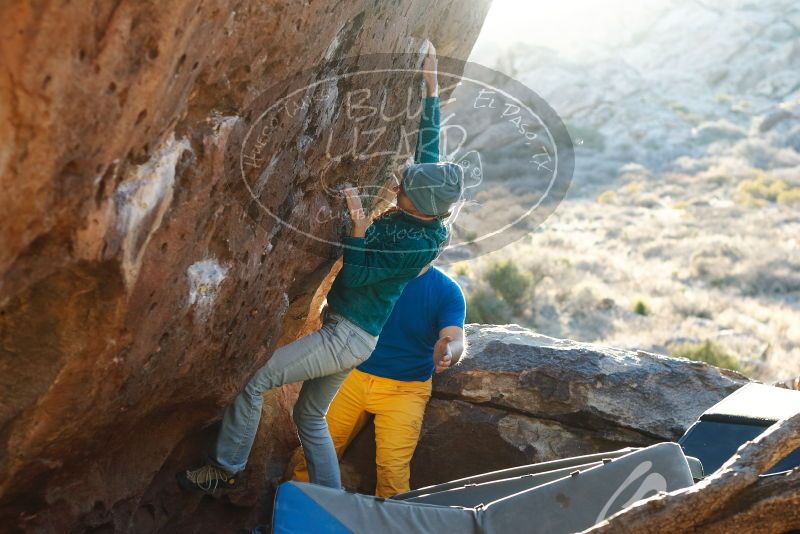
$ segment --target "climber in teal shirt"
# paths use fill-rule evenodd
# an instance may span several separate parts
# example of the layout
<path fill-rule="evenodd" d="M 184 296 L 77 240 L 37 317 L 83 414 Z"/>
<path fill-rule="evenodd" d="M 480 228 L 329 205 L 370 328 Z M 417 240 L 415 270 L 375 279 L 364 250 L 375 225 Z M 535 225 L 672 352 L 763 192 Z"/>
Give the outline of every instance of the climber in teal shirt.
<path fill-rule="evenodd" d="M 435 93 L 425 98 L 415 158 L 417 165 L 411 165 L 403 171 L 402 181 L 394 188 L 397 195 L 397 208 L 390 210 L 365 229 L 360 228 L 364 223 L 354 223 L 353 235 L 344 239 L 343 266 L 327 297 L 331 310 L 347 317 L 371 334 L 378 336 L 406 283 L 418 275 L 422 269 L 436 257 L 447 238 L 447 230 L 442 221 L 442 216 L 447 214 L 452 203 L 460 197 L 463 180 L 460 168 L 453 164 L 439 163 L 439 98 Z M 353 196 L 347 196 L 350 211 L 361 210 L 360 202 Z"/>
<path fill-rule="evenodd" d="M 214 453 L 204 466 L 177 473 L 177 480 L 184 489 L 206 492 L 235 487 L 248 459 L 258 427 L 265 392 L 285 384 L 304 381 L 292 414 L 306 458 L 311 482 L 335 488 L 341 487 L 338 459 L 324 418 L 331 401 L 350 370 L 367 360 L 375 348 L 379 334 L 405 286 L 435 259 L 447 240 L 448 232 L 443 222 L 463 192 L 463 171 L 456 163 L 439 163 L 439 106 L 435 49 L 430 45 L 422 68 L 427 92 L 423 106 L 415 163 L 396 173 L 397 183 L 390 189 L 397 195 L 396 206 L 369 224 L 356 188 L 347 188 L 344 193 L 352 224 L 351 235 L 344 240 L 343 264 L 328 295 L 328 310 L 321 329 L 276 350 L 264 366 L 256 372 L 245 388 L 225 410 Z"/>

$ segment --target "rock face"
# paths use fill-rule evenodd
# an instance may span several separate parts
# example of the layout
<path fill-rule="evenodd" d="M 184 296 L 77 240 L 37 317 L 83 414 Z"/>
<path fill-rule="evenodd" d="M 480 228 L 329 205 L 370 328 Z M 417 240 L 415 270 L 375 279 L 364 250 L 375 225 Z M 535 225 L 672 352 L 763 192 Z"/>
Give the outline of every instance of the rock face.
<path fill-rule="evenodd" d="M 541 336 L 516 325 L 503 326 L 467 325 L 468 353 L 454 369 L 436 376 L 434 383 L 434 397 L 428 406 L 421 439 L 412 464 L 412 487 L 418 487 L 512 466 L 677 439 L 703 411 L 748 381 L 742 375 L 701 363 L 640 352 L 633 352 Z M 372 491 L 374 483 L 374 440 L 367 430 L 359 436 L 345 458 L 346 483 L 363 491 Z"/>
<path fill-rule="evenodd" d="M 227 171 L 226 149 L 241 127 L 245 113 L 271 83 L 297 75 L 325 62 L 377 52 L 417 52 L 424 37 L 434 41 L 441 55 L 466 58 L 480 27 L 489 2 L 426 1 L 381 2 L 187 1 L 160 2 L 122 1 L 103 3 L 5 3 L 0 11 L 4 23 L 0 85 L 0 422 L 0 515 L 4 531 L 61 532 L 126 532 L 226 530 L 257 517 L 263 483 L 247 482 L 247 494 L 214 501 L 181 495 L 174 488 L 173 469 L 199 459 L 214 429 L 205 429 L 276 346 L 313 327 L 333 254 L 330 246 L 299 247 L 298 238 L 254 208 L 241 179 Z M 291 224 L 303 224 L 311 207 L 336 208 L 316 181 L 304 179 L 322 170 L 326 148 L 319 138 L 339 116 L 343 95 L 326 102 L 324 117 L 309 111 L 288 121 L 300 132 L 278 140 L 302 147 L 303 158 L 280 168 L 280 180 L 262 192 L 261 199 L 280 206 Z M 275 475 L 294 443 L 289 413 L 292 388 L 270 394 L 254 464 L 255 480 Z M 373 183 L 386 156 L 334 175 L 328 185 Z M 374 83 L 390 92 L 405 91 L 410 81 L 387 75 Z M 334 136 L 327 150 L 344 153 L 346 136 Z M 395 129 L 375 149 L 398 143 Z M 336 221 L 320 222 L 321 229 L 335 234 Z"/>

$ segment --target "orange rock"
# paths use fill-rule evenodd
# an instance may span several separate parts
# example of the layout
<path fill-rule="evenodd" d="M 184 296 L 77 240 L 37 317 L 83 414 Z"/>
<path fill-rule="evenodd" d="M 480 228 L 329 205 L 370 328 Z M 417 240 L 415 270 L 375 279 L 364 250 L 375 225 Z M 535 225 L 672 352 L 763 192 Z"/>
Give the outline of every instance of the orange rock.
<path fill-rule="evenodd" d="M 205 430 L 276 346 L 316 327 L 334 250 L 326 244 L 303 248 L 297 236 L 277 226 L 251 205 L 240 177 L 226 171 L 226 147 L 248 107 L 272 82 L 289 79 L 329 59 L 414 48 L 422 36 L 432 38 L 443 56 L 467 57 L 489 5 L 487 1 L 335 2 L 177 0 L 169 2 L 4 3 L 2 7 L 0 106 L 0 515 L 4 531 L 64 532 L 91 529 L 122 532 L 179 531 L 227 531 L 252 522 L 265 512 L 266 474 L 277 473 L 295 444 L 289 411 L 297 390 L 293 385 L 271 394 L 243 498 L 210 501 L 179 493 L 173 482 L 173 470 L 201 460 L 214 430 Z M 331 202 L 318 181 L 301 178 L 324 174 L 324 145 L 301 131 L 324 131 L 317 116 L 297 117 L 286 128 L 300 132 L 285 139 L 305 149 L 302 169 L 286 168 L 281 188 L 267 189 L 262 197 L 288 208 L 293 221 Z M 363 185 L 373 180 L 383 160 L 351 166 L 346 179 Z M 381 82 L 397 93 L 407 88 L 409 79 L 387 77 Z M 333 137 L 333 152 L 343 153 L 347 139 Z M 335 220 L 319 224 L 320 232 L 334 232 Z M 332 186 L 345 179 L 337 173 Z"/>

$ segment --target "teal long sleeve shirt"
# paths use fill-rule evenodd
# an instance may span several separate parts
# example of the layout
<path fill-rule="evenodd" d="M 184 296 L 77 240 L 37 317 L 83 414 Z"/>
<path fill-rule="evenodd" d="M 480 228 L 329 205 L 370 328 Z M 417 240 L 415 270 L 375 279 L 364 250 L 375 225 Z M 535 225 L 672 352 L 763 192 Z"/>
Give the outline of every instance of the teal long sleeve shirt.
<path fill-rule="evenodd" d="M 418 275 L 422 268 L 435 259 L 447 238 L 447 229 L 439 219 L 428 221 L 418 219 L 400 211 L 391 211 L 374 221 L 368 228 L 363 238 L 348 237 L 344 239 L 343 265 L 328 295 L 328 303 L 332 311 L 345 317 L 372 335 L 378 336 L 406 284 Z M 440 114 L 438 97 L 427 97 L 424 101 L 415 153 L 415 163 L 434 163 L 439 161 L 439 142 Z"/>

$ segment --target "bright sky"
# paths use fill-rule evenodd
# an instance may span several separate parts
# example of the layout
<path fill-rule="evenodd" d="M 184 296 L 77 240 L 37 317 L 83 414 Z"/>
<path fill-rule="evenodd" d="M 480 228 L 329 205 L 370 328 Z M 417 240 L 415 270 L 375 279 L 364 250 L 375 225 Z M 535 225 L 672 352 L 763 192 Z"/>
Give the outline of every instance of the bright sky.
<path fill-rule="evenodd" d="M 494 0 L 487 17 L 471 59 L 480 62 L 481 56 L 489 50 L 498 46 L 504 47 L 518 41 L 550 47 L 569 57 L 583 50 L 610 45 L 623 41 L 644 28 L 657 17 L 662 7 L 674 0 Z"/>

